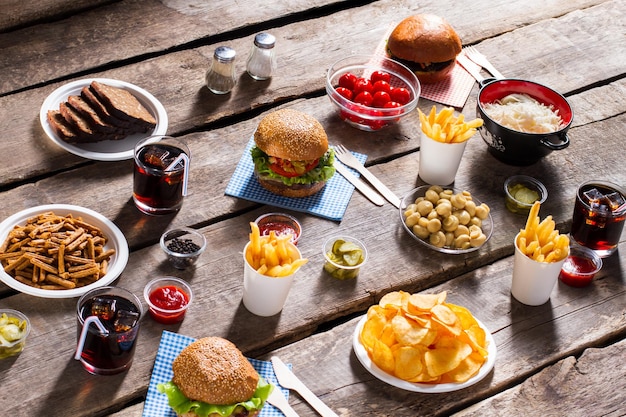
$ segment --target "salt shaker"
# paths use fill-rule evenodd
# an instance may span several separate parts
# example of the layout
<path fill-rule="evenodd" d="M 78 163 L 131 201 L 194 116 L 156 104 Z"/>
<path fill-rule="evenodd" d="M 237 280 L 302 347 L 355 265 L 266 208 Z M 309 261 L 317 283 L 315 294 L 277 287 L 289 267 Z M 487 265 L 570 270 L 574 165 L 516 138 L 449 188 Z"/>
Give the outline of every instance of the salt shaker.
<path fill-rule="evenodd" d="M 210 91 L 216 94 L 225 94 L 231 91 L 236 83 L 234 63 L 236 55 L 236 51 L 230 47 L 224 46 L 219 46 L 214 52 L 212 64 L 206 74 L 206 84 Z"/>
<path fill-rule="evenodd" d="M 260 33 L 255 36 L 253 48 L 247 61 L 247 71 L 250 76 L 256 80 L 265 80 L 271 77 L 272 73 L 276 66 L 274 50 L 275 42 L 275 37 L 268 33 Z"/>

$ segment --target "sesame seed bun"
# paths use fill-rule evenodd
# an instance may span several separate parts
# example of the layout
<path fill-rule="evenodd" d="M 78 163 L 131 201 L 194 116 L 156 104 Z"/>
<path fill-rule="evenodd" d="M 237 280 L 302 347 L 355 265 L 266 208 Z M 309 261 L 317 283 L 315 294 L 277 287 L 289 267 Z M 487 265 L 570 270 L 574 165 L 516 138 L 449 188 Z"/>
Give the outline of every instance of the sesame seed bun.
<path fill-rule="evenodd" d="M 249 362 L 232 342 L 218 337 L 207 337 L 198 340 L 183 349 L 173 362 L 173 376 L 172 381 L 187 398 L 212 404 L 227 405 L 245 401 L 253 397 L 259 380 L 259 375 Z"/>
<path fill-rule="evenodd" d="M 389 36 L 387 45 L 388 51 L 392 57 L 409 66 L 416 74 L 420 82 L 427 84 L 443 80 L 450 74 L 455 65 L 456 57 L 462 50 L 462 44 L 460 38 L 450 24 L 441 17 L 431 14 L 418 14 L 406 18 L 397 25 Z"/>
<path fill-rule="evenodd" d="M 322 156 L 328 149 L 328 138 L 322 125 L 313 117 L 305 113 L 292 109 L 281 109 L 266 115 L 259 124 L 254 134 L 255 143 L 267 155 L 294 161 L 314 160 Z"/>

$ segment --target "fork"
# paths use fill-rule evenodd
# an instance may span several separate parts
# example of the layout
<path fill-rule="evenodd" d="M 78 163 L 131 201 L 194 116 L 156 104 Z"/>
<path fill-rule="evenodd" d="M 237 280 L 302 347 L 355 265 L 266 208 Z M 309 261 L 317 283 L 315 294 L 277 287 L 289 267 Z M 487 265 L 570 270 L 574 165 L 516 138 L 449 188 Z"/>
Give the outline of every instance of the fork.
<path fill-rule="evenodd" d="M 375 188 L 391 203 L 398 208 L 400 207 L 400 199 L 377 178 L 346 148 L 342 145 L 334 145 L 335 154 L 340 161 L 351 168 L 355 169 Z"/>
<path fill-rule="evenodd" d="M 463 50 L 465 55 L 471 60 L 475 63 L 483 67 L 495 77 L 499 79 L 505 78 L 489 61 L 488 59 L 473 46 L 467 46 L 463 48 Z"/>

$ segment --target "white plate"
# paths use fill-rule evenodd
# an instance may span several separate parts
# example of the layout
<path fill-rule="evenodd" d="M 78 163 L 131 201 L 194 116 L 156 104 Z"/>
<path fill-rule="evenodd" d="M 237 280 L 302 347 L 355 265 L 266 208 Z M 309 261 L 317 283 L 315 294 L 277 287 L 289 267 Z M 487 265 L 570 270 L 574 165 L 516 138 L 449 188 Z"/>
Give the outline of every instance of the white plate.
<path fill-rule="evenodd" d="M 30 295 L 46 298 L 70 298 L 79 296 L 92 289 L 110 284 L 121 274 L 127 263 L 129 255 L 128 244 L 123 234 L 115 224 L 100 214 L 92 210 L 78 206 L 61 204 L 49 204 L 35 207 L 21 211 L 5 219 L 0 225 L 0 244 L 4 242 L 8 235 L 15 225 L 23 225 L 30 218 L 42 213 L 51 211 L 58 215 L 63 216 L 71 213 L 75 217 L 80 217 L 85 221 L 101 229 L 108 240 L 105 249 L 113 248 L 116 252 L 111 258 L 108 268 L 108 272 L 99 280 L 89 285 L 79 288 L 64 290 L 48 290 L 31 287 L 18 281 L 4 271 L 4 269 L 0 268 L 0 280 L 11 288 Z"/>
<path fill-rule="evenodd" d="M 363 366 L 373 375 L 382 381 L 399 388 L 410 391 L 424 393 L 441 393 L 450 392 L 463 389 L 475 384 L 482 380 L 493 368 L 496 360 L 496 347 L 495 342 L 491 334 L 485 326 L 481 322 L 477 320 L 479 326 L 485 330 L 488 344 L 488 355 L 487 362 L 482 365 L 477 375 L 462 383 L 448 383 L 436 384 L 414 383 L 403 380 L 389 374 L 381 369 L 372 362 L 366 350 L 359 340 L 359 336 L 366 320 L 368 316 L 364 315 L 359 321 L 356 327 L 353 337 L 353 348 L 357 357 Z"/>
<path fill-rule="evenodd" d="M 139 140 L 152 135 L 164 135 L 168 127 L 168 118 L 164 107 L 153 95 L 141 88 L 129 83 L 112 79 L 95 78 L 74 81 L 57 88 L 44 100 L 40 112 L 40 121 L 44 131 L 51 140 L 64 149 L 71 153 L 88 159 L 104 161 L 115 161 L 133 158 L 134 146 Z M 48 122 L 47 117 L 48 110 L 58 110 L 60 103 L 66 101 L 70 95 L 79 95 L 82 88 L 91 84 L 93 80 L 130 91 L 155 118 L 157 122 L 156 127 L 151 131 L 144 133 L 130 135 L 122 140 L 109 140 L 92 143 L 76 144 L 66 142 L 55 133 Z"/>

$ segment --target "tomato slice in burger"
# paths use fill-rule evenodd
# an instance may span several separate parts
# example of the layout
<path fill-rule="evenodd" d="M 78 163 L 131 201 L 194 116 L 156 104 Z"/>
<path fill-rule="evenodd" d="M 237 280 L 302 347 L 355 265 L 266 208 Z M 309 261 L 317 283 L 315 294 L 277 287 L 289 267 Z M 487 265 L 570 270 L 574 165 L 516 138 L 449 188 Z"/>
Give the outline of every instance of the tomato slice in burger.
<path fill-rule="evenodd" d="M 317 166 L 319 159 L 311 160 L 313 161 L 300 161 L 293 163 L 291 161 L 274 157 L 272 157 L 270 162 L 269 167 L 272 171 L 280 175 L 287 177 L 295 177 L 303 175 Z M 303 166 L 299 170 L 297 166 Z"/>

